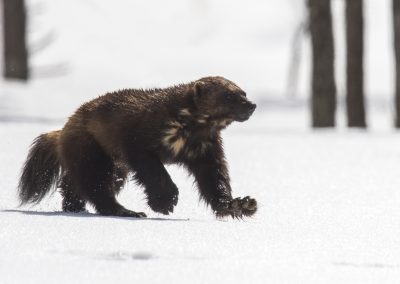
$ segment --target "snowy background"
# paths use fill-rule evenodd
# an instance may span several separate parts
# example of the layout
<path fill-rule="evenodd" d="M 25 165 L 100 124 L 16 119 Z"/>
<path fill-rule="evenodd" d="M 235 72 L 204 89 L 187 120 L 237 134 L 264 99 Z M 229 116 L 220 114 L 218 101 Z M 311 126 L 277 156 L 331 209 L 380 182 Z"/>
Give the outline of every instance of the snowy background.
<path fill-rule="evenodd" d="M 299 88 L 295 98 L 286 95 L 293 32 L 305 16 L 301 0 L 253 0 L 249 1 L 215 0 L 157 0 L 135 1 L 29 0 L 30 26 L 29 42 L 32 47 L 46 32 L 55 31 L 56 39 L 50 47 L 33 55 L 32 62 L 34 79 L 27 84 L 0 81 L 0 283 L 124 283 L 128 282 L 153 283 L 397 283 L 400 276 L 400 178 L 398 171 L 400 160 L 400 134 L 392 129 L 393 58 L 392 49 L 390 1 L 366 0 L 366 83 L 369 131 L 350 131 L 345 128 L 343 109 L 338 112 L 339 129 L 326 131 L 312 131 L 309 127 L 308 100 L 309 92 L 310 54 L 308 38 L 303 38 Z M 16 193 L 19 172 L 32 139 L 43 132 L 61 128 L 66 119 L 82 102 L 112 90 L 129 87 L 161 87 L 197 79 L 209 75 L 221 75 L 237 82 L 260 107 L 247 123 L 233 125 L 225 131 L 224 136 L 235 196 L 250 195 L 258 200 L 260 207 L 256 217 L 244 221 L 216 220 L 209 209 L 199 202 L 193 182 L 181 168 L 167 167 L 180 190 L 180 202 L 171 216 L 152 213 L 145 204 L 141 190 L 131 182 L 118 198 L 129 209 L 144 211 L 150 217 L 144 220 L 102 217 L 93 214 L 73 215 L 60 212 L 61 201 L 59 193 L 52 194 L 38 206 L 19 208 Z M 333 0 L 336 44 L 336 72 L 339 95 L 343 97 L 344 85 L 343 0 Z M 58 66 L 53 73 L 51 65 Z"/>

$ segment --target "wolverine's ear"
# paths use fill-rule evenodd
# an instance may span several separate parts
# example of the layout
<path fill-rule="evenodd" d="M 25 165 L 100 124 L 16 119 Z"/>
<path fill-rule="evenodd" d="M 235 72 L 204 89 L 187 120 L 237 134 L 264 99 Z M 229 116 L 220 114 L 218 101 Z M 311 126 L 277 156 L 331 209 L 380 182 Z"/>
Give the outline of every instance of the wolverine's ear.
<path fill-rule="evenodd" d="M 201 97 L 204 91 L 204 86 L 205 86 L 204 82 L 198 81 L 196 83 L 195 81 L 194 88 L 194 92 L 195 98 L 197 98 Z"/>
<path fill-rule="evenodd" d="M 193 94 L 194 92 L 193 99 L 194 101 L 197 106 L 199 106 L 201 99 L 203 96 L 205 92 L 205 83 L 200 81 L 196 81 L 194 84 L 193 89 Z"/>

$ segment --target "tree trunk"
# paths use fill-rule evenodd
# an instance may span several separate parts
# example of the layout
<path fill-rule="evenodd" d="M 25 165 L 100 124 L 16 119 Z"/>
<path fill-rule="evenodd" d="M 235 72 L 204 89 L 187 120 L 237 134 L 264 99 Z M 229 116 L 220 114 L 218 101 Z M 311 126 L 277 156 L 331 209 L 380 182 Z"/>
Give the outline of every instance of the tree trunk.
<path fill-rule="evenodd" d="M 348 127 L 359 127 L 366 128 L 364 93 L 363 66 L 364 23 L 363 20 L 363 0 L 347 0 L 346 3 L 345 13 L 346 17 L 346 38 L 347 60 L 347 76 L 346 81 L 347 89 L 346 102 Z"/>
<path fill-rule="evenodd" d="M 335 127 L 336 96 L 336 88 L 334 76 L 334 55 L 331 4 L 331 0 L 308 0 L 310 23 L 310 27 L 312 46 L 312 123 L 313 127 Z"/>
<path fill-rule="evenodd" d="M 24 0 L 3 0 L 3 13 L 4 53 L 4 66 L 3 73 L 5 78 L 9 78 L 27 80 L 29 76 L 28 63 L 28 56 L 26 44 L 26 16 Z"/>
<path fill-rule="evenodd" d="M 393 17 L 394 39 L 394 45 L 396 69 L 396 76 L 395 74 L 396 79 L 395 102 L 395 126 L 396 128 L 400 128 L 400 0 L 393 0 Z"/>

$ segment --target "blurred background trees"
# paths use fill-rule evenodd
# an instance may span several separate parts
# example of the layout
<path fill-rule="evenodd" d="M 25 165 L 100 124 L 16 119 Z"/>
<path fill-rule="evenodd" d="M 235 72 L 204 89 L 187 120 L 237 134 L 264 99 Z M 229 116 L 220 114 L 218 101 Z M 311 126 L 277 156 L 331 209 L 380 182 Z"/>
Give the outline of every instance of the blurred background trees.
<path fill-rule="evenodd" d="M 308 5 L 300 7 L 308 10 L 307 16 L 299 7 L 305 2 L 293 0 L 294 15 L 302 18 L 301 24 L 296 27 L 292 43 L 293 51 L 291 60 L 293 68 L 288 69 L 289 83 L 287 89 L 289 98 L 293 99 L 299 85 L 300 61 L 303 52 L 302 48 L 302 40 L 305 34 L 309 35 L 311 39 L 312 62 L 311 67 L 311 84 L 307 84 L 306 89 L 302 83 L 303 94 L 311 93 L 309 100 L 311 118 L 313 127 L 335 127 L 337 117 L 337 106 L 343 102 L 346 110 L 347 126 L 365 128 L 367 123 L 365 89 L 371 94 L 368 84 L 372 81 L 370 76 L 365 88 L 364 71 L 364 11 L 368 11 L 368 1 L 356 0 L 333 1 L 329 0 L 304 0 Z M 68 65 L 64 63 L 55 63 L 60 59 L 53 54 L 42 62 L 36 60 L 36 54 L 42 51 L 53 42 L 57 34 L 63 33 L 56 29 L 57 33 L 52 31 L 42 36 L 51 25 L 34 25 L 26 18 L 32 16 L 33 6 L 39 3 L 47 7 L 55 4 L 49 1 L 2 0 L 3 44 L 3 78 L 8 79 L 18 79 L 22 81 L 39 77 L 57 77 L 65 75 L 68 71 Z M 197 71 L 207 70 L 203 73 L 215 72 L 219 73 L 235 71 L 235 69 L 244 69 L 242 62 L 230 63 L 235 60 L 227 59 L 222 60 L 220 55 L 207 62 L 203 60 L 202 54 L 215 54 L 215 47 L 221 47 L 222 51 L 227 47 L 231 48 L 237 40 L 237 33 L 241 31 L 229 21 L 236 21 L 235 17 L 229 18 L 219 21 L 219 17 L 212 18 L 222 12 L 222 8 L 217 14 L 214 10 L 213 1 L 197 0 L 191 0 L 189 6 L 194 11 L 193 15 L 187 16 L 186 11 L 181 18 L 194 25 L 187 29 L 191 32 L 180 31 L 176 33 L 174 40 L 191 51 L 198 50 L 190 55 L 193 62 L 192 66 L 205 65 L 200 68 L 192 68 Z M 82 54 L 80 60 L 74 61 L 75 71 L 82 67 L 76 67 L 78 63 L 88 58 L 91 59 L 91 53 L 102 48 L 101 40 L 107 41 L 110 36 L 104 34 L 113 28 L 120 29 L 115 20 L 119 15 L 110 13 L 109 18 L 114 17 L 110 24 L 100 29 L 98 25 L 88 28 L 88 36 L 81 36 L 81 42 L 92 40 L 93 50 L 83 52 L 81 47 L 75 48 L 71 40 L 66 40 L 61 44 L 66 45 L 65 49 L 59 49 L 66 54 Z M 392 0 L 393 18 L 394 49 L 395 61 L 389 63 L 395 65 L 395 100 L 390 105 L 395 111 L 395 126 L 400 129 L 400 0 Z M 339 72 L 335 73 L 336 58 L 335 51 L 335 36 L 338 32 L 333 30 L 333 26 L 338 27 L 335 7 L 340 7 L 344 6 L 345 38 L 344 50 L 346 51 L 346 74 L 341 74 L 341 50 L 337 51 L 339 63 Z M 240 44 L 246 45 L 251 37 L 262 33 L 262 41 L 266 38 L 265 42 L 257 40 L 256 44 L 265 44 L 261 49 L 266 55 L 265 46 L 273 46 L 263 32 L 272 26 L 271 30 L 277 29 L 264 19 L 251 27 L 255 30 L 266 22 L 266 27 L 259 28 L 262 32 L 255 32 L 247 38 L 248 32 L 242 34 Z M 161 37 L 166 31 L 157 34 L 161 21 L 142 33 L 141 41 L 143 46 L 148 45 L 154 45 L 152 38 Z M 154 58 L 146 47 L 126 56 L 135 61 L 135 55 L 145 51 L 146 58 L 146 66 L 155 64 L 150 61 Z M 159 71 L 173 73 L 178 78 L 187 73 L 187 65 L 179 69 L 185 72 L 174 69 Z M 144 75 L 143 69 L 139 68 L 135 78 L 147 78 L 153 82 L 158 80 Z M 270 63 L 266 61 L 261 63 L 260 56 L 254 60 L 260 69 Z M 271 41 L 280 40 L 282 32 L 271 33 Z M 103 57 L 105 61 L 115 62 L 113 58 L 113 52 Z M 93 17 L 97 17 L 92 1 L 83 3 L 92 3 L 89 7 Z M 250 58 L 248 50 L 238 54 L 244 58 Z M 78 25 L 72 25 L 62 31 L 68 32 Z M 226 69 L 221 68 L 221 62 L 229 62 Z M 95 4 L 105 7 L 109 5 L 105 0 L 102 4 Z M 121 22 L 120 24 L 130 27 L 137 26 Z M 62 1 L 66 7 L 73 5 L 66 1 Z M 126 30 L 126 37 L 131 37 L 130 30 Z M 171 25 L 168 30 L 176 30 L 176 26 Z M 279 95 L 278 87 L 271 91 Z M 179 55 L 173 60 L 168 59 L 167 61 L 181 60 Z M 277 62 L 271 60 L 273 66 L 278 66 Z M 270 87 L 266 81 L 264 91 Z M 255 11 L 251 10 L 248 14 L 254 16 Z M 158 20 L 163 18 L 161 14 L 156 16 Z M 365 53 L 371 52 L 371 44 Z M 91 38 L 92 32 L 99 35 Z M 230 40 L 236 38 L 231 42 L 223 42 L 223 40 Z M 345 78 L 345 84 L 340 81 L 342 77 Z M 244 7 L 251 7 L 246 4 L 240 4 Z M 272 7 L 271 3 L 264 7 Z M 224 35 L 223 39 L 220 43 L 221 35 Z M 162 39 L 167 42 L 171 38 Z M 338 43 L 342 45 L 340 36 Z M 369 75 L 371 68 L 367 66 Z M 159 55 L 162 59 L 164 60 L 164 55 Z M 335 75 L 340 78 L 337 82 Z M 281 66 L 279 71 L 285 70 Z M 334 12 L 331 11 L 334 4 Z M 258 47 L 254 45 L 252 50 Z M 212 45 L 213 41 L 218 44 Z M 89 4 L 78 4 L 83 6 Z M 52 13 L 50 8 L 48 14 Z M 126 14 L 123 18 L 130 16 Z M 273 36 L 279 38 L 274 40 Z M 172 54 L 174 49 L 170 48 Z M 26 27 L 29 22 L 29 29 Z M 70 51 L 74 49 L 76 53 Z M 250 63 L 248 68 L 252 68 Z M 257 80 L 263 84 L 262 80 Z M 282 18 L 279 14 L 278 19 Z M 264 88 L 257 86 L 258 89 Z M 218 26 L 220 30 L 214 27 Z M 388 7 L 384 8 L 389 11 Z"/>
<path fill-rule="evenodd" d="M 331 0 L 307 0 L 307 4 L 309 12 L 309 21 L 312 51 L 312 93 L 311 97 L 312 113 L 312 123 L 313 127 L 333 127 L 335 124 L 336 91 L 334 73 L 334 39 L 332 29 Z M 346 57 L 346 93 L 345 100 L 346 104 L 347 126 L 352 127 L 367 128 L 364 88 L 364 31 L 363 0 L 346 0 L 345 5 Z M 395 55 L 395 127 L 400 129 L 400 0 L 393 0 L 392 4 L 393 16 L 394 51 Z"/>
<path fill-rule="evenodd" d="M 347 0 L 345 3 L 346 41 L 346 99 L 347 121 L 347 125 L 350 127 L 355 127 L 366 128 L 366 124 L 364 96 L 364 73 L 363 66 L 364 44 L 364 30 L 363 7 L 363 0 Z"/>
<path fill-rule="evenodd" d="M 26 19 L 25 0 L 3 0 L 3 31 L 4 41 L 3 47 L 4 53 L 3 74 L 5 78 L 10 79 L 28 80 L 29 76 L 28 57 L 28 53 L 26 41 Z"/>
<path fill-rule="evenodd" d="M 336 97 L 336 88 L 334 72 L 334 40 L 332 26 L 331 0 L 308 0 L 309 18 L 312 48 L 312 123 L 313 127 L 335 127 Z M 366 128 L 364 94 L 363 59 L 364 32 L 363 17 L 363 5 L 362 0 L 347 0 L 345 4 L 346 34 L 346 95 L 347 125 L 350 127 L 357 127 Z"/>
<path fill-rule="evenodd" d="M 331 0 L 308 0 L 309 16 L 309 23 L 311 36 L 312 50 L 312 127 L 331 127 L 335 126 L 336 96 L 336 88 L 334 74 L 334 58 L 333 35 L 332 25 L 331 4 Z"/>
<path fill-rule="evenodd" d="M 395 127 L 400 129 L 400 0 L 393 0 L 392 4 L 393 12 L 393 18 L 394 40 L 395 63 L 395 101 L 394 99 L 395 105 Z"/>
<path fill-rule="evenodd" d="M 24 82 L 29 80 L 33 77 L 38 78 L 52 78 L 62 76 L 66 74 L 68 70 L 68 65 L 64 62 L 54 62 L 39 66 L 32 66 L 31 62 L 34 56 L 46 50 L 56 39 L 56 32 L 50 29 L 40 29 L 40 37 L 36 36 L 35 40 L 28 43 L 29 33 L 34 33 L 31 23 L 32 23 L 31 17 L 41 13 L 42 5 L 40 2 L 27 4 L 26 0 L 2 0 L 2 4 L 3 12 L 2 16 L 3 24 L 3 77 L 7 80 L 18 80 Z"/>

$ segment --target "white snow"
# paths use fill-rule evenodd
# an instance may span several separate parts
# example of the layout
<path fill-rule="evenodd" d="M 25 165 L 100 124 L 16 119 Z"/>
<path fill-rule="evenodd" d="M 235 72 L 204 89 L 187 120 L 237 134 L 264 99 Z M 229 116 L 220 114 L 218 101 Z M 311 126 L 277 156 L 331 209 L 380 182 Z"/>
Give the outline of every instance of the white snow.
<path fill-rule="evenodd" d="M 400 134 L 389 131 L 356 132 L 338 131 L 312 132 L 304 129 L 292 130 L 275 128 L 274 124 L 281 119 L 278 114 L 259 114 L 248 122 L 234 126 L 225 133 L 227 155 L 231 171 L 234 196 L 252 195 L 261 204 L 256 217 L 242 221 L 230 220 L 219 221 L 214 219 L 210 210 L 198 201 L 197 194 L 185 172 L 175 167 L 168 168 L 180 191 L 180 200 L 173 215 L 165 216 L 152 213 L 146 206 L 140 189 L 130 183 L 118 199 L 129 209 L 145 211 L 149 218 L 144 220 L 102 217 L 91 214 L 78 215 L 60 213 L 60 197 L 57 192 L 38 206 L 31 208 L 17 208 L 15 188 L 19 169 L 26 154 L 27 147 L 33 137 L 39 133 L 57 127 L 57 125 L 0 123 L 2 158 L 1 168 L 0 231 L 0 273 L 3 283 L 70 283 L 78 279 L 78 283 L 139 281 L 143 283 L 238 283 L 242 282 L 251 283 L 391 283 L 398 281 L 400 274 L 400 196 L 398 172 Z"/>
<path fill-rule="evenodd" d="M 35 66 L 66 62 L 67 72 L 65 76 L 50 79 L 36 78 L 27 85 L 0 82 L 0 283 L 291 283 L 397 283 L 400 278 L 400 182 L 398 171 L 400 160 L 400 134 L 391 128 L 391 104 L 392 80 L 389 1 L 366 0 L 368 17 L 367 92 L 370 100 L 369 113 L 370 130 L 364 131 L 350 131 L 340 127 L 334 131 L 310 131 L 307 106 L 309 50 L 305 49 L 299 97 L 291 102 L 284 97 L 291 35 L 296 25 L 302 18 L 300 0 L 251 0 L 247 5 L 239 1 L 225 0 L 216 1 L 174 0 L 118 1 L 118 5 L 105 0 L 87 1 L 70 0 L 66 1 L 30 0 L 30 5 L 43 4 L 43 13 L 34 18 L 30 40 L 34 42 L 46 30 L 56 29 L 58 38 L 51 47 L 33 58 Z M 182 169 L 172 166 L 167 168 L 180 190 L 179 202 L 173 214 L 165 216 L 151 212 L 146 205 L 141 189 L 130 182 L 118 200 L 129 209 L 145 212 L 149 218 L 141 220 L 97 216 L 90 207 L 88 214 L 65 214 L 60 212 L 61 200 L 59 193 L 55 193 L 35 207 L 18 207 L 16 192 L 18 177 L 30 143 L 40 133 L 60 128 L 78 105 L 107 91 L 128 87 L 164 86 L 216 74 L 229 78 L 241 85 L 260 106 L 249 122 L 233 124 L 224 132 L 225 146 L 235 196 L 252 196 L 259 201 L 259 211 L 254 218 L 243 220 L 216 220 L 211 211 L 200 202 L 192 181 Z M 338 50 L 338 90 L 343 90 L 343 51 Z M 340 21 L 341 1 L 336 0 L 333 7 Z M 342 108 L 337 119 L 340 126 L 344 125 Z M 340 22 L 336 24 L 340 47 Z"/>

